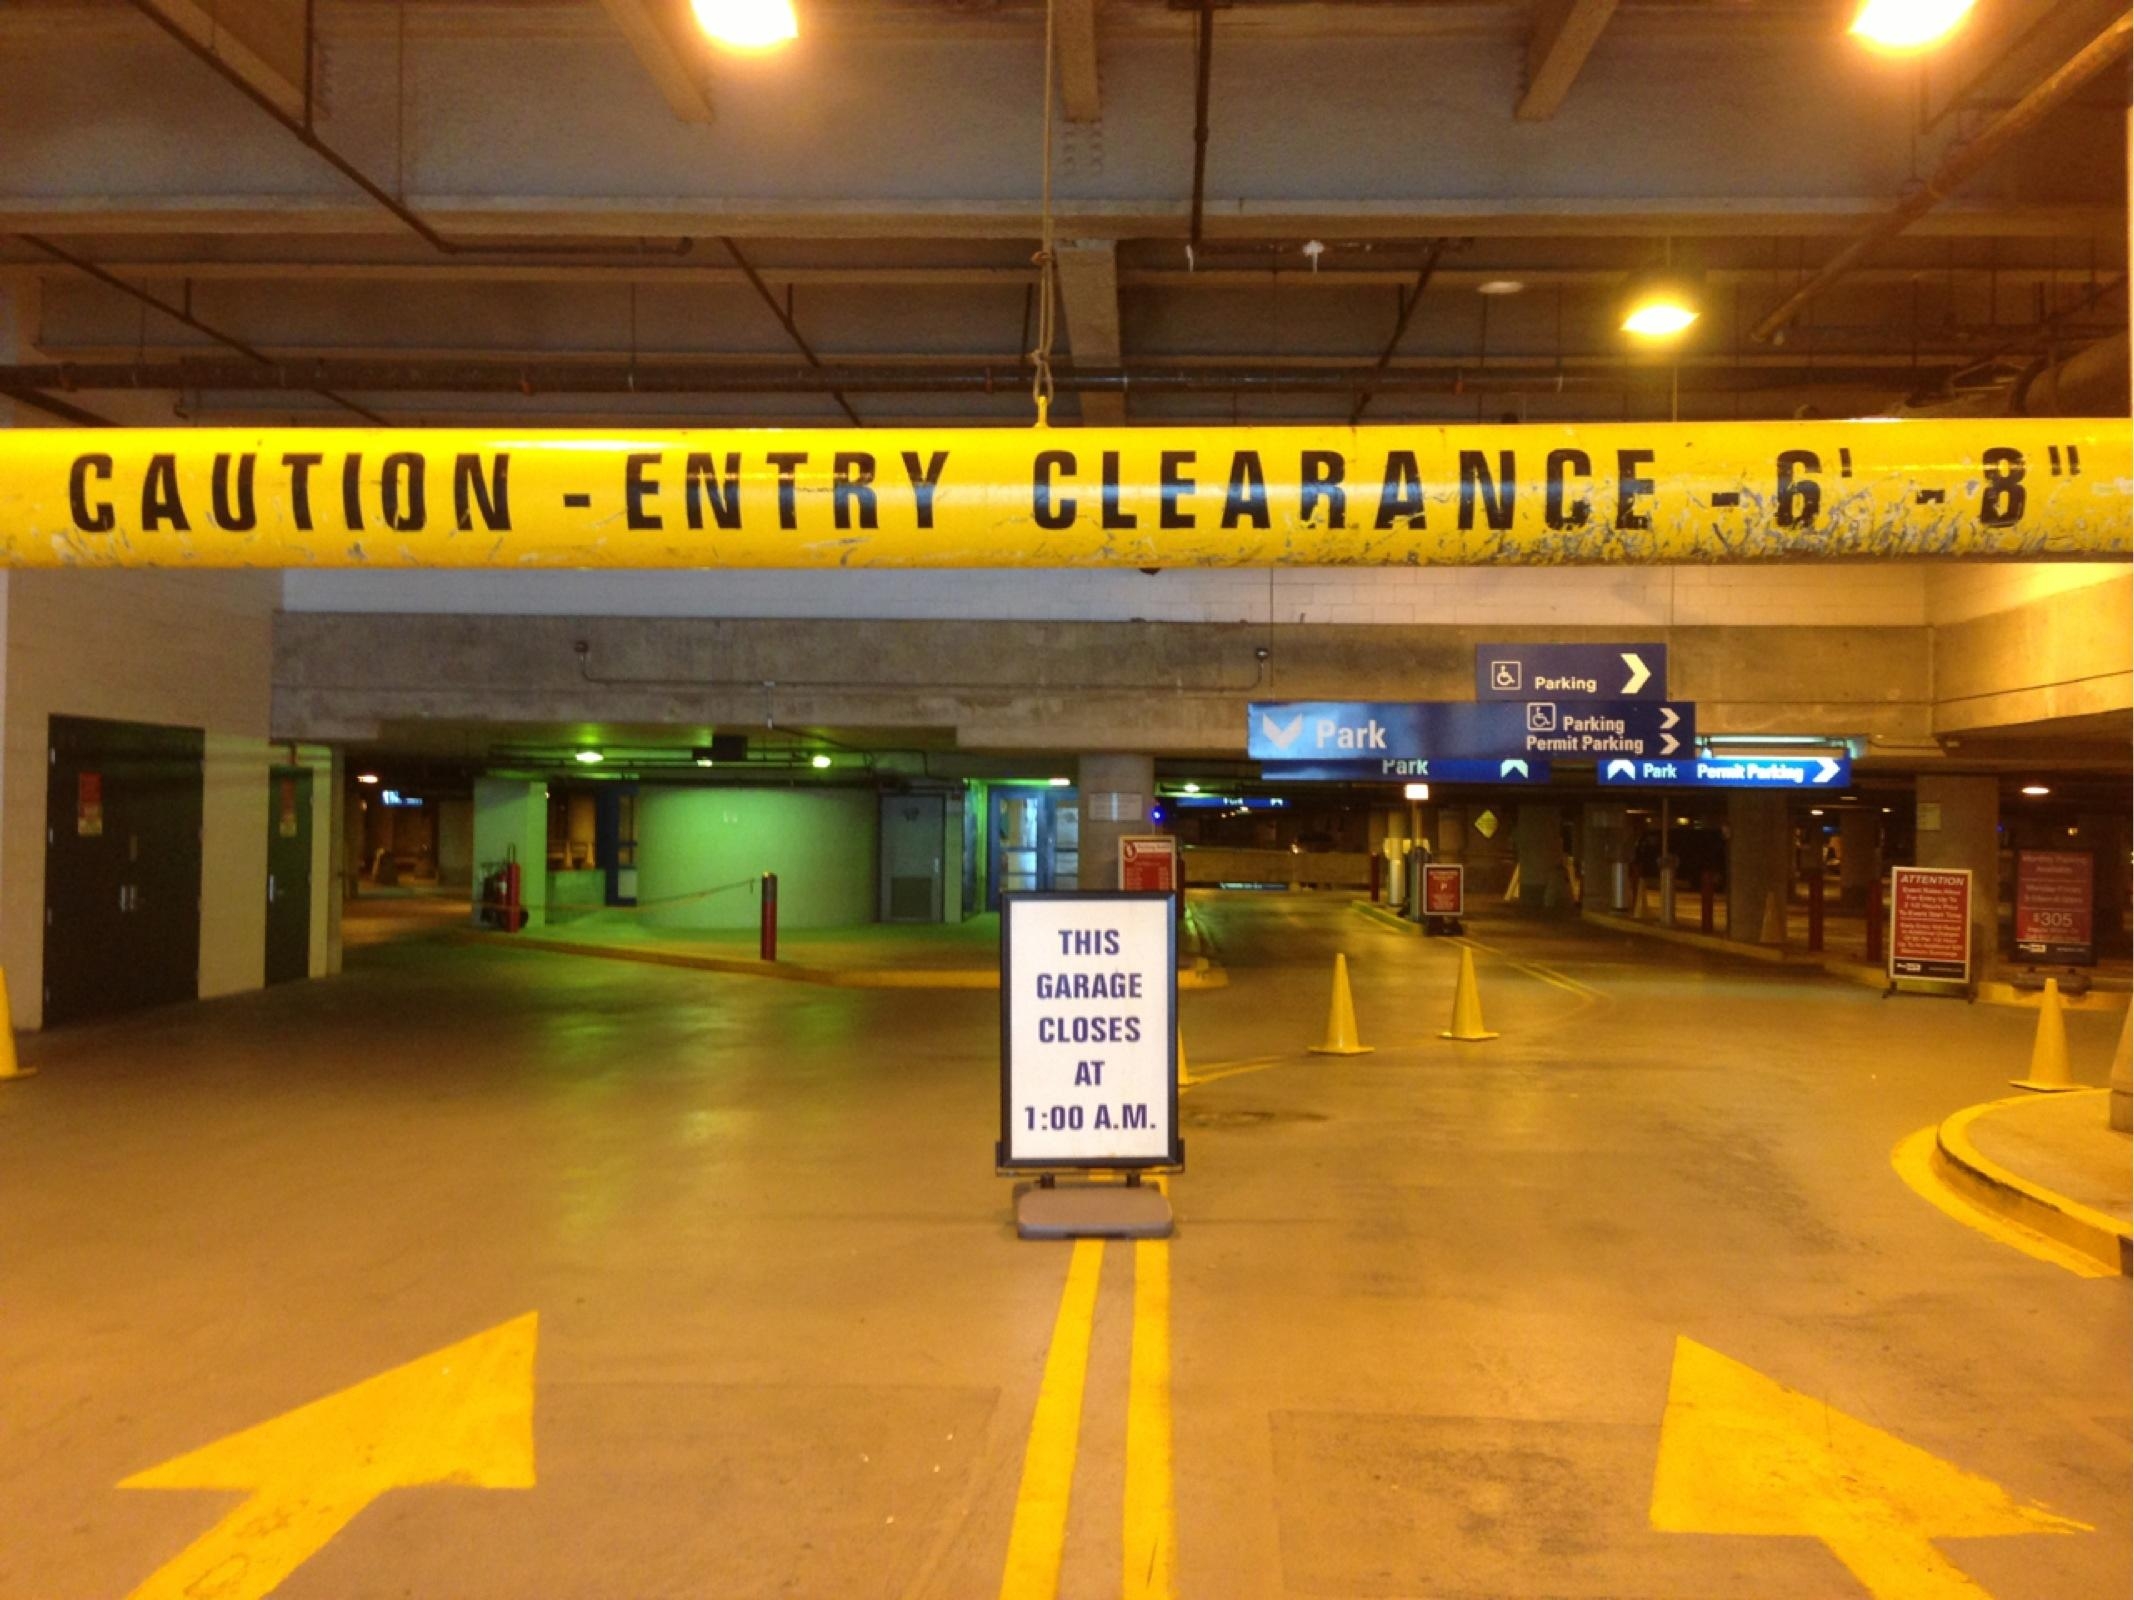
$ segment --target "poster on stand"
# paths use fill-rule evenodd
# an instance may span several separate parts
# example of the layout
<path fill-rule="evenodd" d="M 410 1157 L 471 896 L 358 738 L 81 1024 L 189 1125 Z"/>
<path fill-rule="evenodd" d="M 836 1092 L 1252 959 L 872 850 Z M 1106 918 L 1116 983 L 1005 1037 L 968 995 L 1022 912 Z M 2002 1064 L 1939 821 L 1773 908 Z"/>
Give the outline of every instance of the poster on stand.
<path fill-rule="evenodd" d="M 2094 861 L 2090 852 L 2024 851 L 2017 852 L 2013 936 L 2018 957 L 2029 962 L 2068 966 L 2095 965 L 2093 922 Z"/>
<path fill-rule="evenodd" d="M 1969 869 L 1898 867 L 1891 869 L 1888 974 L 1893 986 L 1899 979 L 1929 980 L 1968 984 L 1971 971 L 1970 930 L 1972 875 Z"/>

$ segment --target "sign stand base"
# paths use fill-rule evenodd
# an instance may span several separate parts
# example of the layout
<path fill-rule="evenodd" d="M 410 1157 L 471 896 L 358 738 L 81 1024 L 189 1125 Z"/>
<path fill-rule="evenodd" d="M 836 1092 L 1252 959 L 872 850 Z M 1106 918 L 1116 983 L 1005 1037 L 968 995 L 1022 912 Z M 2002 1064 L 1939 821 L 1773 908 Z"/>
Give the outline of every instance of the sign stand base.
<path fill-rule="evenodd" d="M 1173 1231 L 1173 1215 L 1164 1192 L 1131 1176 L 1126 1183 L 1057 1183 L 1047 1176 L 1034 1185 L 1019 1185 L 1015 1192 L 1017 1233 L 1023 1239 L 1110 1238 L 1169 1238 Z"/>
<path fill-rule="evenodd" d="M 1894 977 L 1889 979 L 1881 998 L 1886 999 L 1900 995 L 1961 999 L 1969 1003 L 1977 1003 L 1977 988 L 1967 980 L 1934 978 Z"/>

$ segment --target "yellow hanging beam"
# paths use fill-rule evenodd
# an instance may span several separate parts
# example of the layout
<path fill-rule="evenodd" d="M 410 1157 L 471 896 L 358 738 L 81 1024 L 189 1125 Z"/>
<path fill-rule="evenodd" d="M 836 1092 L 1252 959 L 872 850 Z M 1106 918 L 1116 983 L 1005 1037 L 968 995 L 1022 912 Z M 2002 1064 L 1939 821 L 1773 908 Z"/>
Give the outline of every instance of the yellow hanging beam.
<path fill-rule="evenodd" d="M 292 429 L 38 430 L 0 431 L 0 563 L 8 566 L 686 568 L 1648 564 L 1935 558 L 2105 559 L 2129 556 L 2134 467 L 2127 420 L 1962 419 L 1896 421 L 1480 426 L 625 431 Z"/>

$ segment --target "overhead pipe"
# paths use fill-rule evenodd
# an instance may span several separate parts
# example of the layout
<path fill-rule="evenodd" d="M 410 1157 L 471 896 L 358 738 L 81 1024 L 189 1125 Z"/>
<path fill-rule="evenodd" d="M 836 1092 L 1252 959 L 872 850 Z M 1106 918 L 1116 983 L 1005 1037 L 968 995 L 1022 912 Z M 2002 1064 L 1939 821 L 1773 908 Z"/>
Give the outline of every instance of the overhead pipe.
<path fill-rule="evenodd" d="M 2081 50 L 2038 83 L 2021 100 L 1972 139 L 1952 149 L 1920 187 L 1866 227 L 1750 331 L 1752 339 L 1767 343 L 1872 250 L 1896 237 L 1950 196 L 2014 141 L 2029 132 L 2127 50 L 2134 17 L 2122 12 Z"/>
<path fill-rule="evenodd" d="M 1209 136 L 1209 115 L 1214 13 L 1211 0 L 1203 0 L 1198 9 L 1197 30 L 1193 176 L 1187 259 L 1191 262 L 1202 244 L 1205 173 Z"/>
<path fill-rule="evenodd" d="M 1011 363 L 962 366 L 744 366 L 723 362 L 483 362 L 318 358 L 257 364 L 223 360 L 28 363 L 0 367 L 0 387 L 49 391 L 150 389 L 223 391 L 316 390 L 323 384 L 370 393 L 647 394 L 1016 394 L 1028 385 L 1027 367 Z M 1059 390 L 1078 393 L 1194 393 L 1273 392 L 1323 395 L 1497 393 L 1616 388 L 1637 368 L 1627 360 L 1582 373 L 1513 369 L 1485 374 L 1439 368 L 1313 367 L 1233 365 L 1056 368 Z M 1817 365 L 1814 375 L 1824 383 L 1888 383 L 1888 371 Z"/>
<path fill-rule="evenodd" d="M 811 369 L 821 371 L 824 365 L 803 335 L 792 317 L 781 304 L 731 237 L 721 240 L 729 254 Z M 862 425 L 860 416 L 840 391 L 833 389 L 830 393 L 846 416 L 856 426 Z"/>
<path fill-rule="evenodd" d="M 1375 363 L 1374 374 L 1381 376 L 1388 370 L 1426 289 L 1450 244 L 1449 240 L 1441 238 L 1431 242 L 1412 287 L 1403 303 L 1393 331 Z M 1359 423 L 1377 388 L 1375 380 L 1355 400 L 1349 420 L 1352 424 Z"/>

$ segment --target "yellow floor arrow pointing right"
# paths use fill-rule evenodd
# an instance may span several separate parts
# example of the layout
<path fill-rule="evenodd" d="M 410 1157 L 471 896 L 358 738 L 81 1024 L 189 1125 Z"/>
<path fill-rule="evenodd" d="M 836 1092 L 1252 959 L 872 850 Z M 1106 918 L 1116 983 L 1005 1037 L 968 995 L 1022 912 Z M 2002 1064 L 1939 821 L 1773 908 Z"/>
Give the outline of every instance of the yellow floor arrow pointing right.
<path fill-rule="evenodd" d="M 120 1488 L 247 1490 L 247 1500 L 132 1592 L 128 1600 L 256 1600 L 269 1594 L 382 1493 L 400 1487 L 448 1483 L 488 1488 L 531 1488 L 535 1482 L 532 1425 L 536 1315 L 531 1313 L 121 1481 Z"/>
<path fill-rule="evenodd" d="M 2089 1526 L 2014 1499 L 1998 1485 L 1795 1391 L 1690 1339 L 1678 1340 L 1651 1503 L 1651 1523 L 1657 1531 L 1811 1537 L 1824 1541 L 1876 1600 L 1983 1600 L 1987 1593 L 1933 1547 L 1935 1538 L 2089 1531 Z"/>

